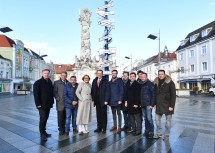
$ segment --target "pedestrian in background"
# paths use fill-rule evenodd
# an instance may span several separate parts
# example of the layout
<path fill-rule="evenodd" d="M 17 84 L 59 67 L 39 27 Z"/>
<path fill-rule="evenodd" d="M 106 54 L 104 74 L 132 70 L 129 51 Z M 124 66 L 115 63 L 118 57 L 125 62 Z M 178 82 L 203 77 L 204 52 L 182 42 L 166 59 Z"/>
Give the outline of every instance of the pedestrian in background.
<path fill-rule="evenodd" d="M 94 102 L 94 107 L 96 107 L 97 125 L 97 129 L 93 131 L 95 132 L 99 132 L 106 133 L 107 123 L 107 107 L 110 95 L 109 88 L 109 84 L 105 77 L 103 77 L 103 71 L 101 70 L 97 70 L 97 77 L 93 80 L 91 92 L 92 98 Z"/>
<path fill-rule="evenodd" d="M 64 104 L 64 100 L 63 95 L 64 87 L 67 83 L 68 82 L 67 77 L 67 72 L 65 71 L 61 73 L 61 75 L 60 79 L 54 82 L 54 96 L 56 100 L 56 107 L 57 113 L 58 125 L 59 135 L 63 135 L 65 132 L 65 126 L 66 114 Z"/>
<path fill-rule="evenodd" d="M 145 131 L 144 135 L 148 138 L 153 138 L 154 136 L 154 125 L 152 115 L 152 109 L 154 108 L 155 102 L 155 90 L 154 85 L 148 78 L 148 74 L 143 72 L 141 76 L 141 95 L 140 93 L 141 101 L 142 114 L 144 121 L 145 119 Z"/>
<path fill-rule="evenodd" d="M 33 91 L 36 108 L 38 109 L 40 118 L 39 121 L 39 129 L 42 142 L 43 141 L 47 141 L 47 137 L 51 137 L 51 134 L 48 134 L 46 131 L 46 127 L 47 121 L 49 117 L 50 110 L 53 106 L 54 102 L 54 94 L 53 86 L 52 82 L 49 77 L 50 71 L 49 69 L 44 69 L 42 72 L 42 78 L 36 81 L 33 86 Z"/>
<path fill-rule="evenodd" d="M 156 93 L 156 107 L 155 105 L 156 111 L 156 124 L 157 128 L 156 133 L 156 138 L 158 138 L 162 137 L 161 119 L 163 114 L 165 114 L 166 118 L 166 123 L 165 128 L 166 126 L 165 134 L 163 138 L 166 139 L 170 138 L 169 137 L 171 125 L 172 114 L 174 114 L 174 110 L 176 98 L 176 92 L 175 85 L 170 76 L 166 75 L 164 70 L 159 70 L 158 72 L 158 76 L 154 81 Z"/>
<path fill-rule="evenodd" d="M 142 131 L 142 122 L 141 118 L 140 97 L 140 85 L 136 80 L 136 73 L 132 73 L 134 72 L 130 73 L 130 85 L 127 90 L 125 100 L 125 107 L 129 108 L 128 109 L 129 115 L 130 113 L 130 117 L 132 124 L 132 132 L 134 136 L 140 135 Z"/>
<path fill-rule="evenodd" d="M 70 82 L 69 82 L 65 85 L 63 94 L 65 107 L 66 115 L 65 132 L 68 137 L 70 130 L 70 125 L 71 119 L 72 117 L 72 122 L 73 132 L 78 132 L 77 127 L 76 120 L 77 116 L 78 104 L 78 99 L 75 93 L 76 93 L 77 87 L 78 87 L 78 83 L 76 82 L 76 78 L 75 76 L 71 76 L 70 78 Z"/>
<path fill-rule="evenodd" d="M 91 88 L 91 84 L 89 83 L 90 79 L 89 75 L 84 75 L 82 79 L 83 81 L 84 82 L 80 83 L 76 91 L 76 94 L 79 100 L 79 105 L 77 119 L 77 125 L 79 126 L 79 130 L 80 134 L 84 134 L 89 133 L 88 126 L 88 125 L 91 120 L 92 105 Z"/>
<path fill-rule="evenodd" d="M 112 78 L 109 83 L 110 87 L 110 105 L 112 110 L 113 120 L 114 125 L 113 126 L 110 130 L 111 131 L 115 131 L 116 129 L 118 134 L 121 133 L 122 116 L 121 113 L 121 106 L 123 98 L 124 89 L 123 88 L 123 83 L 122 79 L 117 77 L 118 72 L 117 70 L 113 70 L 112 73 Z M 118 130 L 117 127 L 117 115 L 118 117 Z"/>

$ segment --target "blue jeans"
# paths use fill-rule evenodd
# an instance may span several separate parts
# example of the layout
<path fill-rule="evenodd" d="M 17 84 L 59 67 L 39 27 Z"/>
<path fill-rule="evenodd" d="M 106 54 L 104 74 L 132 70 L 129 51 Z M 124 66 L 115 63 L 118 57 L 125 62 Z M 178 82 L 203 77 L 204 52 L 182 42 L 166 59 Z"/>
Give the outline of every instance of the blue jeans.
<path fill-rule="evenodd" d="M 77 109 L 79 108 L 76 107 L 72 109 L 68 108 L 65 108 L 66 112 L 66 119 L 65 128 L 65 132 L 69 132 L 70 130 L 70 126 L 71 116 L 72 118 L 72 125 L 73 129 L 77 129 L 76 121 L 77 115 Z"/>
<path fill-rule="evenodd" d="M 144 118 L 145 122 L 145 131 L 149 132 L 150 133 L 154 134 L 154 126 L 152 116 L 152 109 L 150 109 L 150 106 L 144 106 L 146 107 L 142 107 L 142 114 Z"/>

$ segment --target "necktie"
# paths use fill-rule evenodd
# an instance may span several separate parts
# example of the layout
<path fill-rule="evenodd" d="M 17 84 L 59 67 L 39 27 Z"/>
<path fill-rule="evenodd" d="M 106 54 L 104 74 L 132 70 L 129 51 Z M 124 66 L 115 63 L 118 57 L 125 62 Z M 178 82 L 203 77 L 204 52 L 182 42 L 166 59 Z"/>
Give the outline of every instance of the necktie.
<path fill-rule="evenodd" d="M 98 88 L 100 85 L 100 79 L 98 79 Z"/>

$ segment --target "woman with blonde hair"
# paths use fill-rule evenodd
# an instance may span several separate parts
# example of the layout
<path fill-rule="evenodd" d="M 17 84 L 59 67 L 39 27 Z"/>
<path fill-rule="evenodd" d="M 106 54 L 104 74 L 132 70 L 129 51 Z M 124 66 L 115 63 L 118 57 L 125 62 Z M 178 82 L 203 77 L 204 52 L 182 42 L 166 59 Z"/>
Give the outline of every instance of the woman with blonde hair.
<path fill-rule="evenodd" d="M 77 120 L 76 121 L 79 128 L 79 134 L 88 133 L 89 133 L 88 128 L 88 124 L 91 120 L 91 112 L 92 106 L 91 89 L 91 84 L 89 83 L 90 79 L 89 75 L 84 75 L 82 79 L 83 81 L 84 82 L 80 83 L 76 91 L 76 96 L 77 96 L 79 100 L 79 104 L 77 116 Z"/>

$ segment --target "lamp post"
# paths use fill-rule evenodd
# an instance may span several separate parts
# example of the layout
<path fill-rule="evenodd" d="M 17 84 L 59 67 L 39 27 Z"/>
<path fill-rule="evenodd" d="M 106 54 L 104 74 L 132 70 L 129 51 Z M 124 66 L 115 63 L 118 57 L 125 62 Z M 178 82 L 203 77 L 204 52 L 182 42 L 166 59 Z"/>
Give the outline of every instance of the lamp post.
<path fill-rule="evenodd" d="M 147 38 L 152 39 L 153 40 L 158 39 L 159 43 L 158 48 L 159 52 L 158 53 L 158 70 L 160 70 L 160 57 L 161 59 L 160 54 L 160 31 L 159 29 L 159 33 L 154 35 L 153 34 L 149 34 Z M 157 35 L 157 36 L 156 37 L 156 35 Z"/>
<path fill-rule="evenodd" d="M 129 56 L 125 56 L 126 59 L 130 59 L 131 61 L 131 70 L 130 70 L 132 73 L 132 53 L 130 57 Z"/>
<path fill-rule="evenodd" d="M 4 33 L 6 33 L 14 30 L 10 29 L 12 28 L 6 27 L 0 27 L 0 31 Z"/>

